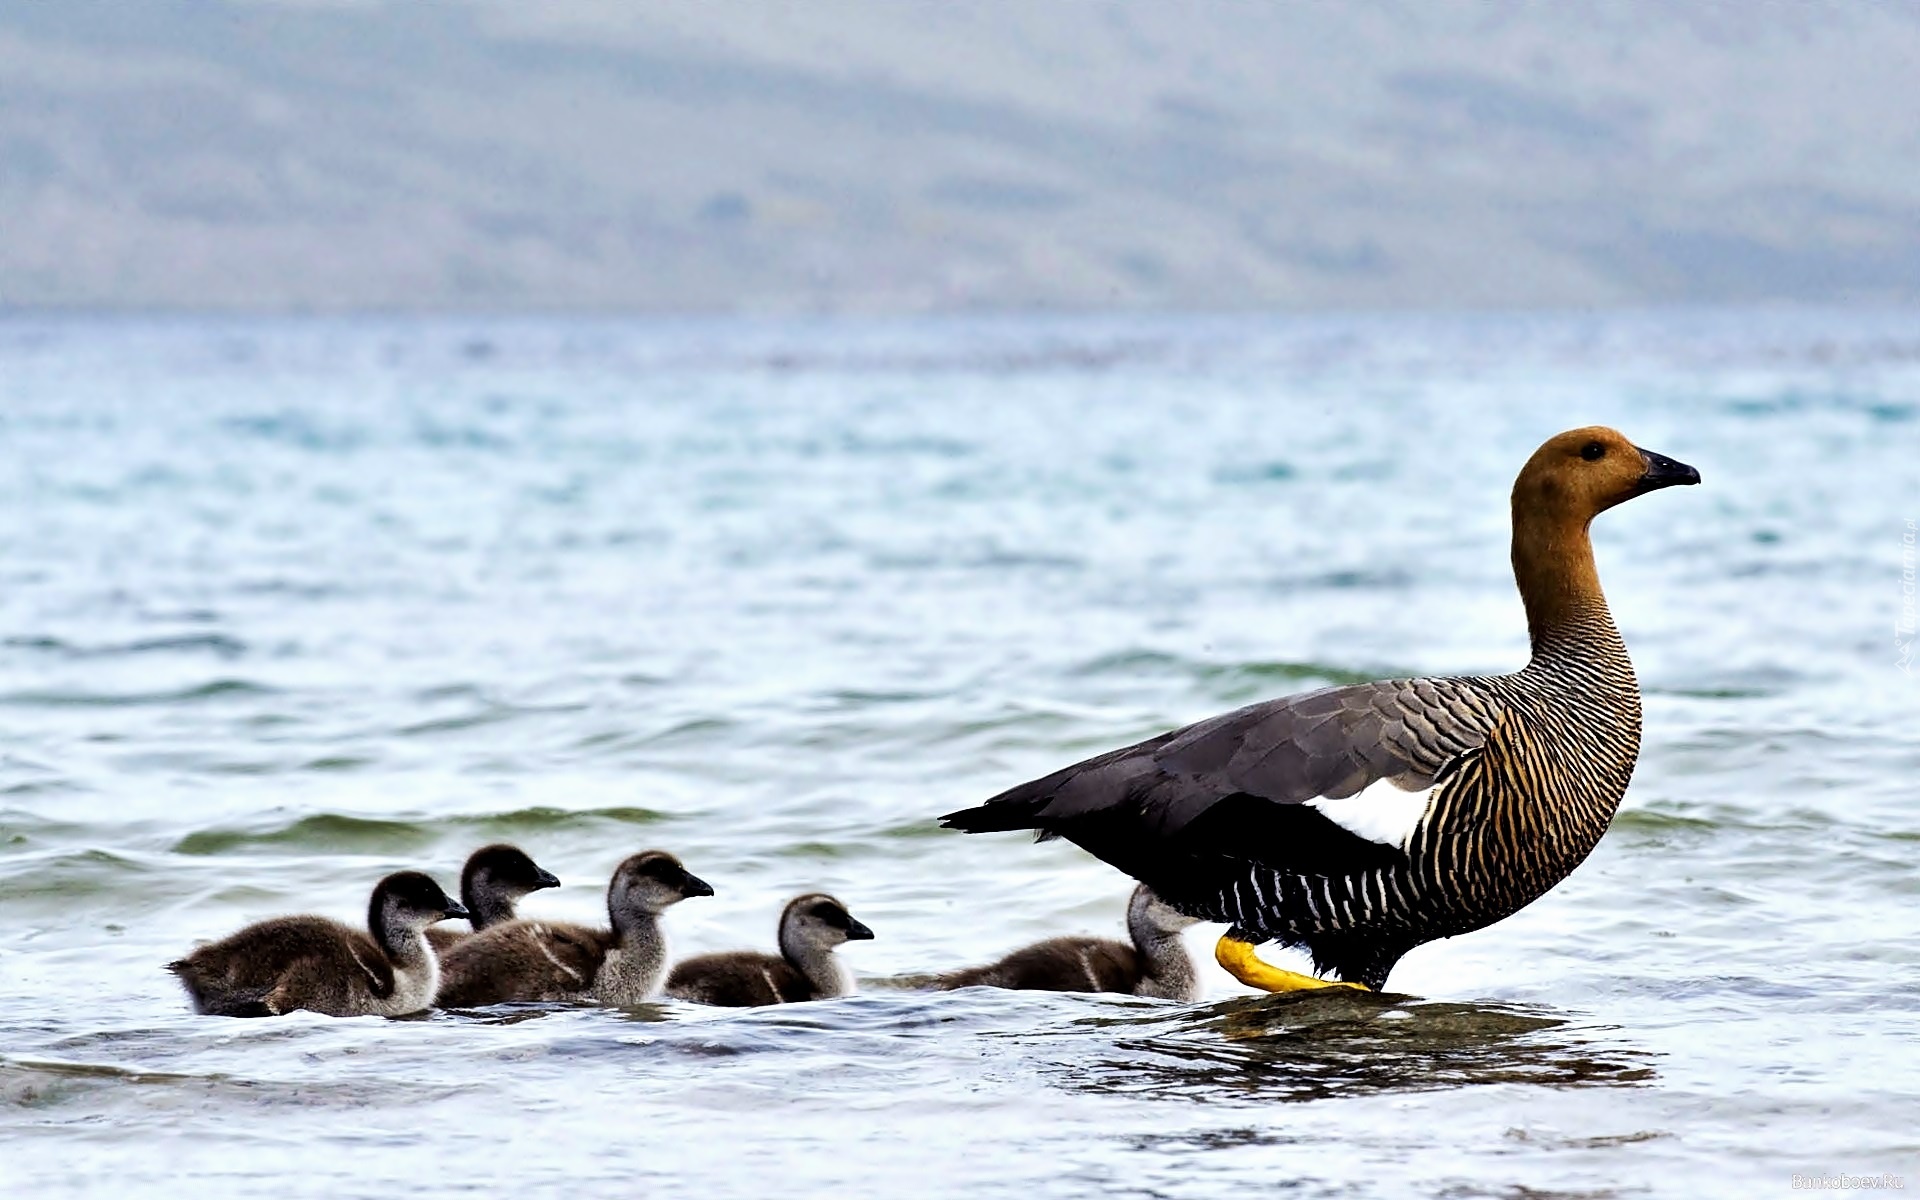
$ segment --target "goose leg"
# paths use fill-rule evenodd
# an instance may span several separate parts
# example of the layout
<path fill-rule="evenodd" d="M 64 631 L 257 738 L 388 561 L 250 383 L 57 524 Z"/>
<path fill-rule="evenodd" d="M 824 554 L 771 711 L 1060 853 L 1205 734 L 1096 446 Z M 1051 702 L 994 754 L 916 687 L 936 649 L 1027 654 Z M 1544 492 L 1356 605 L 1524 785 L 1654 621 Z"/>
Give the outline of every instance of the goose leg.
<path fill-rule="evenodd" d="M 1237 979 L 1246 985 L 1269 992 L 1286 992 L 1338 987 L 1368 990 L 1363 984 L 1343 981 L 1326 980 L 1277 967 L 1263 961 L 1257 956 L 1255 943 L 1237 936 L 1237 931 L 1230 931 L 1220 938 L 1216 946 L 1216 961 Z"/>

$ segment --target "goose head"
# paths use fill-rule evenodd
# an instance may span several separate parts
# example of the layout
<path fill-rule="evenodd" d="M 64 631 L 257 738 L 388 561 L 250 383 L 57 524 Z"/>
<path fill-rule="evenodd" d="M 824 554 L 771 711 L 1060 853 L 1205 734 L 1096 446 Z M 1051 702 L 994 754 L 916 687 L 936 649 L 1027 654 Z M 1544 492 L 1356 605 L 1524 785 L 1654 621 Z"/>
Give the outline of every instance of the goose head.
<path fill-rule="evenodd" d="M 1547 440 L 1528 460 L 1514 485 L 1513 500 L 1516 522 L 1524 515 L 1546 517 L 1583 526 L 1601 512 L 1630 499 L 1669 486 L 1698 484 L 1701 476 L 1695 468 L 1637 446 L 1613 428 L 1592 426 L 1563 432 Z"/>
<path fill-rule="evenodd" d="M 624 929 L 633 919 L 656 917 L 667 908 L 686 898 L 714 895 L 711 885 L 688 872 L 676 857 L 664 851 L 650 850 L 630 856 L 617 867 L 609 884 L 608 897 L 609 915 L 615 930 Z"/>
<path fill-rule="evenodd" d="M 1565 432 L 1547 440 L 1524 465 L 1512 489 L 1512 562 L 1537 657 L 1547 646 L 1594 646 L 1612 642 L 1622 656 L 1601 589 L 1589 537 L 1589 525 L 1597 514 L 1628 500 L 1665 487 L 1700 483 L 1698 470 L 1662 455 L 1641 449 L 1612 428 L 1593 426 Z"/>
<path fill-rule="evenodd" d="M 808 952 L 828 950 L 852 940 L 870 940 L 875 936 L 871 929 L 853 917 L 844 905 L 832 896 L 820 893 L 798 896 L 787 904 L 780 921 L 779 940 L 782 953 L 790 959 L 805 958 Z"/>
<path fill-rule="evenodd" d="M 381 929 L 418 931 L 442 920 L 469 916 L 467 908 L 447 895 L 438 883 L 426 874 L 415 871 L 404 871 L 386 876 L 376 885 L 370 901 L 369 928 L 376 931 Z"/>
<path fill-rule="evenodd" d="M 460 889 L 462 901 L 476 919 L 503 919 L 511 914 L 513 904 L 532 891 L 560 886 L 560 880 L 550 872 L 538 866 L 531 857 L 517 847 L 504 843 L 485 846 L 470 855 L 463 870 Z"/>

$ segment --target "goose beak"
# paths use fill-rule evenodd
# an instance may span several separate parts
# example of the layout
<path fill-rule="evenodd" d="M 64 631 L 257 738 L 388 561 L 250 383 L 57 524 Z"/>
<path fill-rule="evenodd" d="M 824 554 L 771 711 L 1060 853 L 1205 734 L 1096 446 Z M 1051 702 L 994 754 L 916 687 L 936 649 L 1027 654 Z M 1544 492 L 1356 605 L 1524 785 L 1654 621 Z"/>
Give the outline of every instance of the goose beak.
<path fill-rule="evenodd" d="M 536 878 L 535 890 L 559 887 L 561 883 L 557 876 L 544 869 L 539 869 Z"/>
<path fill-rule="evenodd" d="M 711 896 L 715 894 L 714 889 L 709 884 L 690 873 L 685 873 L 682 885 L 682 895 L 689 898 L 694 897 Z"/>
<path fill-rule="evenodd" d="M 443 911 L 444 919 L 469 918 L 470 914 L 468 909 L 459 902 L 449 901 Z"/>
<path fill-rule="evenodd" d="M 1636 447 L 1644 462 L 1644 473 L 1634 494 L 1639 495 L 1668 486 L 1700 484 L 1701 477 L 1697 469 L 1660 454 Z"/>
<path fill-rule="evenodd" d="M 875 935 L 872 930 L 861 922 L 849 916 L 846 932 L 848 940 L 873 940 Z"/>

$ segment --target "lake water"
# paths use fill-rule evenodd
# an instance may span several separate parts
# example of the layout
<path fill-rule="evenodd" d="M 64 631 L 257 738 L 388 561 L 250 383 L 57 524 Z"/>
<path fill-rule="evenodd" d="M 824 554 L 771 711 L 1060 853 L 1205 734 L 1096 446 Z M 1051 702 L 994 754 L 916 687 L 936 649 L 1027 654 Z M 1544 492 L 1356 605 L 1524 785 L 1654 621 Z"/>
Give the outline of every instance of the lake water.
<path fill-rule="evenodd" d="M 1794 1175 L 1892 1173 L 1920 1183 L 1920 682 L 1898 666 L 1903 536 L 1920 516 L 1920 324 L 1910 316 L 1791 312 L 1550 317 L 1170 318 L 900 321 L 0 320 L 0 1192 L 10 1196 L 772 1195 L 1495 1196 L 1787 1195 Z M 1128 881 L 1068 845 L 940 832 L 933 818 L 1076 759 L 1255 699 L 1360 678 L 1517 668 L 1526 640 L 1506 561 L 1506 496 L 1518 464 L 1551 432 L 1595 421 L 1700 468 L 1706 485 L 1638 499 L 1596 523 L 1600 571 L 1647 690 L 1645 751 L 1621 815 L 1591 860 L 1545 899 L 1493 929 L 1415 950 L 1384 995 L 1251 996 L 1210 964 L 1203 1005 L 1028 993 L 919 994 L 878 981 L 977 962 L 1044 935 L 1119 932 Z M 471 847 L 509 838 L 566 881 L 523 912 L 595 920 L 611 866 L 634 849 L 667 847 L 719 890 L 669 914 L 678 952 L 769 945 L 785 897 L 830 889 L 879 935 L 843 952 L 867 988 L 851 1000 L 764 1010 L 526 1008 L 402 1021 L 196 1018 L 162 963 L 251 919 L 296 910 L 356 919 L 380 874 L 420 866 L 451 885 Z"/>

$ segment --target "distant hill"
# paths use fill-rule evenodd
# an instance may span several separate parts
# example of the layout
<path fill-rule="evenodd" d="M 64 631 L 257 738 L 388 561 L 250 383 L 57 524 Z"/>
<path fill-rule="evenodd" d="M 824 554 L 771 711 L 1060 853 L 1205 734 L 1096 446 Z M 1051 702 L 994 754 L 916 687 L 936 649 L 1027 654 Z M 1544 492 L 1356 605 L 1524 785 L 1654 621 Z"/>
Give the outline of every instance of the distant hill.
<path fill-rule="evenodd" d="M 1491 0 L 1139 0 L 390 0 L 0 0 L 0 307 L 908 310 L 1042 306 L 1326 307 L 1607 305 L 1676 302 L 1914 302 L 1920 291 L 1920 7 L 1905 3 L 1682 0 L 1573 4 Z"/>

